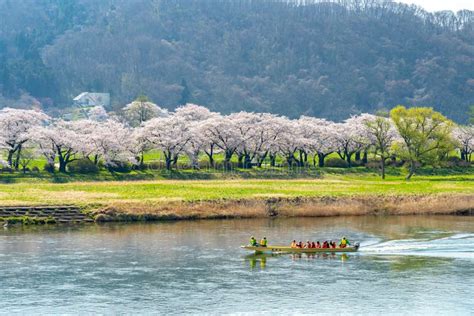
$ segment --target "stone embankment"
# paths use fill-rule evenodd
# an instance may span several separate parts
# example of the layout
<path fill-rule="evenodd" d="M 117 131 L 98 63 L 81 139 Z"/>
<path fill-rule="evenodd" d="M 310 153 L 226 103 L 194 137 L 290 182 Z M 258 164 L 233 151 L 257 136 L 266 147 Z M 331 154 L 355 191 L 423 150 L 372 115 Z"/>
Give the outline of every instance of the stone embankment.
<path fill-rule="evenodd" d="M 75 206 L 23 206 L 25 207 L 18 206 L 16 207 L 0 207 L 0 220 L 10 220 L 24 218 L 30 219 L 33 221 L 38 221 L 58 223 L 68 224 L 75 223 L 79 223 L 94 222 L 94 220 L 82 212 L 81 209 Z"/>

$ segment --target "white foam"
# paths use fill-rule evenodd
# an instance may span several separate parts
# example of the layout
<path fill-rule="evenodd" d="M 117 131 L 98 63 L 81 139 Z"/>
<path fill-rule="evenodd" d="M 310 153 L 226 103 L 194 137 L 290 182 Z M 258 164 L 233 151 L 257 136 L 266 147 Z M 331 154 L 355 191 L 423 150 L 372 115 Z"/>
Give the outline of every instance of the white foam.
<path fill-rule="evenodd" d="M 474 259 L 474 234 L 467 233 L 463 233 L 437 239 L 410 239 L 394 240 L 376 243 L 371 243 L 361 247 L 360 251 L 363 253 L 382 254 L 393 255 L 418 255 L 457 258 L 463 258 Z"/>

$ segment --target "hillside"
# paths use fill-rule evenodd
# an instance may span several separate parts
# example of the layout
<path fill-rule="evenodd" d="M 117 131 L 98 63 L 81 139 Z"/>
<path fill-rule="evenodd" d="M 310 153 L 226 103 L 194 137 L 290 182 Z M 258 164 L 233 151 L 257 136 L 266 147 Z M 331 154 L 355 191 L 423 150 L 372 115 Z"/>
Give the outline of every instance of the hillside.
<path fill-rule="evenodd" d="M 37 0 L 0 0 L 0 106 L 25 105 L 32 103 L 26 95 L 34 96 L 48 111 L 69 106 L 73 97 L 83 91 L 106 91 L 112 94 L 113 107 L 120 107 L 140 94 L 145 94 L 162 106 L 170 109 L 185 102 L 194 102 L 225 113 L 241 110 L 278 113 L 294 117 L 304 114 L 339 120 L 360 112 L 372 112 L 399 104 L 434 107 L 453 119 L 464 123 L 469 106 L 474 104 L 474 12 L 467 11 L 430 14 L 418 7 L 375 1 L 334 1 L 330 2 L 306 1 L 306 5 L 296 5 L 294 1 L 236 0 L 229 1 L 211 0 Z"/>

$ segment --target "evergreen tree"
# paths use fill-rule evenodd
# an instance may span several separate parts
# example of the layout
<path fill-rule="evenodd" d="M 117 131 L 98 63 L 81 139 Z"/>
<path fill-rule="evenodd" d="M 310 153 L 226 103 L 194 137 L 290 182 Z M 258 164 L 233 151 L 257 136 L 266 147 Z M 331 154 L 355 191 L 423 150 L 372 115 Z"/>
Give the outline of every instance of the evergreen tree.
<path fill-rule="evenodd" d="M 180 105 L 184 105 L 190 102 L 191 94 L 187 84 L 186 80 L 183 78 L 181 82 L 181 85 L 183 88 L 181 95 L 181 97 L 179 103 Z"/>

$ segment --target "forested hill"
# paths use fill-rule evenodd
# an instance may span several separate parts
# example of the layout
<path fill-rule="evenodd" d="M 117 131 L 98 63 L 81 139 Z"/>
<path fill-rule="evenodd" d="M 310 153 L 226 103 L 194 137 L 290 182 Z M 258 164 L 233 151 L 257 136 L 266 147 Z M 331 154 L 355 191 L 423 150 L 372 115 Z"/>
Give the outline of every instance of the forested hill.
<path fill-rule="evenodd" d="M 121 106 L 143 93 L 160 105 L 171 109 L 184 102 L 197 103 L 225 113 L 241 110 L 279 113 L 294 117 L 304 114 L 339 120 L 360 112 L 372 112 L 399 104 L 435 107 L 451 118 L 463 123 L 470 105 L 474 105 L 474 13 L 470 11 L 429 13 L 418 7 L 370 0 L 318 2 L 305 0 L 303 6 L 292 1 L 236 0 L 0 0 L 0 107 L 31 102 L 25 95 L 30 95 L 40 101 L 47 110 L 69 106 L 73 97 L 83 91 L 111 92 L 114 107 Z"/>

